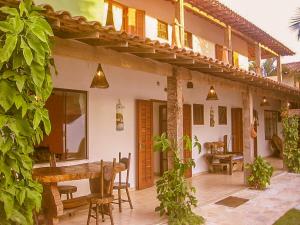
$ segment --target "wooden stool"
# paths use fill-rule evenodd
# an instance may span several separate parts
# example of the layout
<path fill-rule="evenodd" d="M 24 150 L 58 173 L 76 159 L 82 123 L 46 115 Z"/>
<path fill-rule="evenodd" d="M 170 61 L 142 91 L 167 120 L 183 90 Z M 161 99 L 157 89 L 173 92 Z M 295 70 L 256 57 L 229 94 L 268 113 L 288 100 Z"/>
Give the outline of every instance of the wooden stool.
<path fill-rule="evenodd" d="M 77 192 L 77 188 L 76 186 L 68 185 L 58 185 L 58 189 L 61 197 L 64 193 L 66 195 L 67 199 L 72 199 L 73 197 L 73 193 Z M 49 161 L 50 163 L 50 167 L 56 167 L 56 157 L 55 153 L 50 153 L 50 157 Z"/>

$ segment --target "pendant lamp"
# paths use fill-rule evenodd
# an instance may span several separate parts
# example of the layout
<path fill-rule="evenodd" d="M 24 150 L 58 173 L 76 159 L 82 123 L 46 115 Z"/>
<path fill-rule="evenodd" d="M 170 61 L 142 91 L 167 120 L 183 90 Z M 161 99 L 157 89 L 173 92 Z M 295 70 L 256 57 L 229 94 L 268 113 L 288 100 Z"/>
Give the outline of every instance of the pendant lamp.
<path fill-rule="evenodd" d="M 270 106 L 270 105 L 266 97 L 264 96 L 260 105 L 263 106 Z"/>
<path fill-rule="evenodd" d="M 97 70 L 97 71 L 94 77 L 90 87 L 92 88 L 96 88 L 105 89 L 109 87 L 109 84 L 106 78 L 103 70 L 101 64 L 99 64 Z"/>
<path fill-rule="evenodd" d="M 219 100 L 216 92 L 213 86 L 211 86 L 208 94 L 206 100 Z"/>

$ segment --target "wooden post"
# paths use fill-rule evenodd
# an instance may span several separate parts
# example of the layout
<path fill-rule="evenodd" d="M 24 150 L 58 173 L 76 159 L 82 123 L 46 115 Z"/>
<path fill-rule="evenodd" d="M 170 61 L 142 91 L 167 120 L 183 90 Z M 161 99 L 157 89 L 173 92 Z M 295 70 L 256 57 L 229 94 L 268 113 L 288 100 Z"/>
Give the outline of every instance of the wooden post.
<path fill-rule="evenodd" d="M 253 120 L 253 97 L 251 92 L 248 87 L 247 90 L 246 90 L 242 92 L 243 110 L 243 146 L 244 166 L 248 163 L 252 163 L 254 160 L 254 143 L 251 137 L 251 132 Z M 247 180 L 250 174 L 250 172 L 246 169 L 244 169 L 244 182 L 247 186 L 248 182 Z"/>
<path fill-rule="evenodd" d="M 261 47 L 259 43 L 255 43 L 255 60 L 256 68 L 256 72 L 258 76 L 262 76 L 261 65 Z"/>
<path fill-rule="evenodd" d="M 173 76 L 167 78 L 167 130 L 168 138 L 169 138 L 176 143 L 180 144 L 179 143 L 178 141 L 182 138 L 183 134 L 183 81 L 179 73 L 177 68 L 174 68 L 173 72 Z M 173 166 L 173 155 L 169 153 L 168 158 L 168 168 L 172 168 Z"/>
<path fill-rule="evenodd" d="M 181 48 L 182 47 L 184 47 L 185 39 L 184 19 L 184 0 L 178 0 L 175 4 L 175 17 L 173 26 L 172 39 L 172 44 L 177 46 Z"/>
<path fill-rule="evenodd" d="M 277 81 L 281 83 L 282 81 L 282 70 L 281 57 L 279 56 L 277 56 Z"/>
<path fill-rule="evenodd" d="M 227 55 L 226 56 L 226 63 L 231 63 L 232 65 L 232 33 L 231 26 L 226 25 L 228 26 L 225 28 L 225 32 L 223 33 L 225 33 L 224 40 L 226 49 L 227 47 L 226 51 Z"/>

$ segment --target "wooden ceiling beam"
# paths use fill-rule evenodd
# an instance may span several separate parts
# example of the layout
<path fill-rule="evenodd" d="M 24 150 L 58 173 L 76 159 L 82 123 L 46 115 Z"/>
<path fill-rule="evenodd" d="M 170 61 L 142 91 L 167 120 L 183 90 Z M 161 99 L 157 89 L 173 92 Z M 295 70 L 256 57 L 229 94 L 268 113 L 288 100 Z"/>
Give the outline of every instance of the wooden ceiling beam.
<path fill-rule="evenodd" d="M 64 39 L 78 40 L 89 39 L 98 39 L 100 37 L 100 33 L 97 31 L 93 32 L 88 32 L 72 33 L 66 33 L 60 36 Z"/>
<path fill-rule="evenodd" d="M 192 70 L 195 69 L 207 69 L 211 68 L 211 65 L 209 64 L 201 64 L 197 63 L 197 64 L 189 66 L 187 66 L 185 67 Z"/>
<path fill-rule="evenodd" d="M 177 65 L 180 66 L 191 66 L 195 64 L 195 60 L 193 59 L 177 59 L 179 58 L 172 60 L 164 60 L 164 62 Z"/>
<path fill-rule="evenodd" d="M 165 54 L 159 53 L 135 53 L 135 55 L 136 55 L 143 58 L 148 58 L 156 60 L 172 60 L 177 58 L 177 55 L 174 53 Z"/>
<path fill-rule="evenodd" d="M 133 53 L 131 54 L 140 53 L 149 53 L 153 54 L 157 51 L 155 49 L 151 48 L 134 47 L 109 47 L 113 50 L 124 53 Z"/>
<path fill-rule="evenodd" d="M 98 44 L 97 43 L 97 47 L 111 48 L 118 47 L 124 48 L 125 47 L 129 47 L 129 45 L 127 41 L 106 41 L 102 42 Z"/>
<path fill-rule="evenodd" d="M 225 71 L 221 68 L 204 68 L 202 69 L 197 69 L 197 71 L 204 73 L 222 73 Z"/>

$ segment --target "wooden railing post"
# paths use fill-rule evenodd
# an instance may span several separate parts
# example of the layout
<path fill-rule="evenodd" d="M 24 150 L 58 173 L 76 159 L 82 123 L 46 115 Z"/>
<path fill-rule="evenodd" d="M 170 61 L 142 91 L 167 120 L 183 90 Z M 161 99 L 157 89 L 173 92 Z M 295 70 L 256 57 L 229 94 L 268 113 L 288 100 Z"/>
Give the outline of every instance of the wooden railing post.
<path fill-rule="evenodd" d="M 277 56 L 277 81 L 281 83 L 282 81 L 282 70 L 281 57 L 279 56 Z"/>
<path fill-rule="evenodd" d="M 177 0 L 177 1 L 175 4 L 175 17 L 173 26 L 172 39 L 172 44 L 181 48 L 184 47 L 185 39 L 184 19 L 184 0 Z"/>
<path fill-rule="evenodd" d="M 258 76 L 262 76 L 261 63 L 261 47 L 259 43 L 255 43 L 255 59 L 256 69 L 256 73 Z"/>

